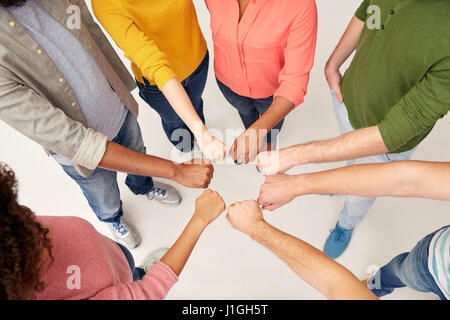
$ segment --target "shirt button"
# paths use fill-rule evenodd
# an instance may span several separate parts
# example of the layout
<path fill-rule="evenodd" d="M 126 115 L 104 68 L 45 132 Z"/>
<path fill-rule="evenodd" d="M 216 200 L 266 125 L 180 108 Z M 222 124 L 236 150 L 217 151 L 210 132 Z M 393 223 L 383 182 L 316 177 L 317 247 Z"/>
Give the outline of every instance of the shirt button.
<path fill-rule="evenodd" d="M 10 21 L 9 24 L 10 27 L 15 27 L 16 25 L 15 21 Z"/>
<path fill-rule="evenodd" d="M 73 108 L 74 107 L 76 106 L 76 102 L 72 102 L 71 104 Z"/>
<path fill-rule="evenodd" d="M 37 52 L 38 55 L 42 55 L 43 52 L 42 49 L 38 49 Z"/>
<path fill-rule="evenodd" d="M 393 10 L 390 10 L 390 14 L 393 15 L 395 14 L 395 10 L 391 9 Z"/>
<path fill-rule="evenodd" d="M 65 82 L 64 81 L 64 78 L 61 77 L 61 79 L 60 77 L 58 81 L 61 83 Z"/>

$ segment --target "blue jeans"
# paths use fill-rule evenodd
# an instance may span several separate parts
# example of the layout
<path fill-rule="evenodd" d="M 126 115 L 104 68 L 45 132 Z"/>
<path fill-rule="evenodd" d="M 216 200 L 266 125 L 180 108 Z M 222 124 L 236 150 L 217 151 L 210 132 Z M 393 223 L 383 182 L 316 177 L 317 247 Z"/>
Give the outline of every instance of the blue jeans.
<path fill-rule="evenodd" d="M 255 99 L 239 95 L 234 92 L 228 87 L 222 83 L 216 78 L 216 80 L 221 91 L 228 102 L 237 110 L 244 125 L 246 129 L 247 129 L 257 121 L 269 108 L 273 102 L 273 97 L 271 97 L 260 99 Z M 265 139 L 267 143 L 275 142 L 282 127 L 284 122 L 284 119 L 277 124 L 273 127 L 271 131 L 267 135 Z"/>
<path fill-rule="evenodd" d="M 429 270 L 428 264 L 429 256 L 429 247 L 433 236 L 441 230 L 437 230 L 418 242 L 416 246 L 409 252 L 404 253 L 397 256 L 379 270 L 374 276 L 370 278 L 368 283 L 374 294 L 380 297 L 392 293 L 394 289 L 407 286 L 417 291 L 434 293 L 439 296 L 442 300 L 446 300 L 444 295 L 436 283 Z"/>
<path fill-rule="evenodd" d="M 144 277 L 146 273 L 144 269 L 135 266 L 135 262 L 133 257 L 131 253 L 127 248 L 120 244 L 116 242 L 123 252 L 127 260 L 131 270 L 133 277 L 133 281 L 137 281 L 141 280 Z"/>
<path fill-rule="evenodd" d="M 343 210 L 341 212 L 339 220 L 339 225 L 343 228 L 351 230 L 360 222 L 362 221 L 377 198 L 351 196 L 347 196 L 345 201 Z M 392 153 L 372 156 L 351 160 L 347 162 L 348 166 L 361 164 L 380 163 L 384 163 L 396 161 L 409 160 L 412 156 L 416 149 L 417 148 L 403 153 L 391 154 Z M 340 103 L 333 90 L 331 90 L 336 116 L 339 123 L 341 134 L 345 134 L 355 130 L 352 126 L 350 122 L 347 109 L 344 103 Z"/>
<path fill-rule="evenodd" d="M 73 166 L 62 165 L 63 170 L 80 186 L 90 206 L 100 221 L 107 222 L 116 222 L 123 214 L 122 207 L 122 203 L 120 199 L 120 194 L 117 182 L 117 172 L 104 169 L 98 168 L 87 178 L 81 176 Z M 146 153 L 146 149 L 144 145 L 139 125 L 135 116 L 129 111 L 121 128 L 118 134 L 112 141 L 125 147 L 140 153 Z M 128 175 L 125 182 L 129 189 L 135 194 L 147 194 L 153 187 L 153 181 L 151 177 L 147 177 L 134 175 Z"/>
<path fill-rule="evenodd" d="M 163 94 L 156 85 L 150 85 L 149 81 L 144 78 L 145 85 L 136 80 L 140 96 L 152 108 L 160 115 L 163 128 L 168 138 L 176 148 L 183 152 L 189 152 L 193 149 L 194 135 L 174 110 Z M 206 84 L 209 66 L 209 53 L 207 52 L 205 57 L 197 69 L 191 75 L 181 82 L 196 111 L 203 123 L 205 123 L 202 95 Z"/>

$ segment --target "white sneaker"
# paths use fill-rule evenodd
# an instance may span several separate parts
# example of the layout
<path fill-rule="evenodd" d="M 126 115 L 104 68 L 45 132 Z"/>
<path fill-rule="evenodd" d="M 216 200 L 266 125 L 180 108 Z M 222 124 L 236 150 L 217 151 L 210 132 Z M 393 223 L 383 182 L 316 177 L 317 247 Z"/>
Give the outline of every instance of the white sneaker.
<path fill-rule="evenodd" d="M 139 246 L 141 242 L 141 238 L 137 231 L 128 223 L 123 219 L 121 219 L 116 222 L 112 223 L 107 223 L 112 232 L 114 239 L 119 243 L 130 249 L 133 249 Z"/>
<path fill-rule="evenodd" d="M 181 203 L 182 199 L 181 194 L 173 187 L 167 184 L 160 182 L 155 181 L 153 187 L 147 194 L 148 200 L 155 200 L 161 203 L 162 205 L 167 206 L 176 207 Z"/>

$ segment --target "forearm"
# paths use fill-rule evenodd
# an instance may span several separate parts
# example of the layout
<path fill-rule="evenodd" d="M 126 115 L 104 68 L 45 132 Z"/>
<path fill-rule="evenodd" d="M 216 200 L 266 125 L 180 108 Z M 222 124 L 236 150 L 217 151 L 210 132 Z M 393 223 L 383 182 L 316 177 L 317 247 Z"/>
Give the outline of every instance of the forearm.
<path fill-rule="evenodd" d="M 330 194 L 351 195 L 367 197 L 380 197 L 384 196 L 405 197 L 414 197 L 427 198 L 439 200 L 450 200 L 450 163 L 440 163 L 417 161 L 403 161 L 383 164 L 369 164 L 345 167 L 327 171 L 301 175 L 297 176 L 298 195 L 313 194 Z"/>
<path fill-rule="evenodd" d="M 275 97 L 272 104 L 269 108 L 249 129 L 262 130 L 267 130 L 269 131 L 290 113 L 295 107 L 295 105 L 284 97 Z"/>
<path fill-rule="evenodd" d="M 327 62 L 327 66 L 331 66 L 339 69 L 348 58 L 353 52 L 356 48 L 360 38 L 362 31 L 364 27 L 364 23 L 356 17 L 354 16 L 350 22 L 339 43 Z"/>
<path fill-rule="evenodd" d="M 196 111 L 190 99 L 185 90 L 178 79 L 174 78 L 165 83 L 161 90 L 164 95 L 174 110 L 192 132 L 193 132 L 198 140 L 203 133 L 207 132 L 207 130 Z"/>
<path fill-rule="evenodd" d="M 193 217 L 189 222 L 184 230 L 178 239 L 175 243 L 161 260 L 164 263 L 170 267 L 174 271 L 177 276 L 179 276 L 184 268 L 191 254 L 201 235 L 207 226 L 205 222 Z"/>
<path fill-rule="evenodd" d="M 338 137 L 326 140 L 318 141 L 291 147 L 293 152 L 294 162 L 298 164 L 317 163 L 334 162 L 355 159 L 370 156 L 388 153 L 388 150 L 379 131 L 378 127 L 374 126 L 353 131 Z"/>
<path fill-rule="evenodd" d="M 176 168 L 176 164 L 171 161 L 151 156 L 131 150 L 113 142 L 108 141 L 107 144 L 105 153 L 99 165 L 99 167 L 110 170 L 128 173 L 136 175 L 158 177 L 174 180 L 177 172 Z"/>
<path fill-rule="evenodd" d="M 280 258 L 299 276 L 305 281 L 330 299 L 377 299 L 374 295 L 348 270 L 328 257 L 323 253 L 310 245 L 298 239 L 283 232 L 264 222 L 262 222 L 255 230 L 251 236 L 255 240 L 270 250 Z"/>

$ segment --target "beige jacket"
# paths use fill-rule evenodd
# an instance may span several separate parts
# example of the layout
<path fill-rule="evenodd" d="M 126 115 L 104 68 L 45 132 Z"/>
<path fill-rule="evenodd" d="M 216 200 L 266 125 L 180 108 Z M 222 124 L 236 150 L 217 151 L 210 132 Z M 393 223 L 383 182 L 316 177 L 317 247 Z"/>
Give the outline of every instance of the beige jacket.
<path fill-rule="evenodd" d="M 103 157 L 106 147 L 107 138 L 102 134 L 95 132 L 87 127 L 87 123 L 73 91 L 51 59 L 26 30 L 23 26 L 16 22 L 6 9 L 0 7 L 0 119 L 31 139 L 43 146 L 47 151 L 59 154 L 70 159 L 82 176 L 88 177 L 98 165 Z M 139 106 L 130 93 L 137 85 L 107 39 L 90 14 L 84 0 L 34 0 L 47 12 L 75 35 L 96 61 L 114 90 L 132 113 L 137 116 Z M 72 5 L 77 5 L 81 10 L 81 28 L 72 30 L 68 28 L 67 20 L 71 17 L 73 12 L 67 9 Z"/>

